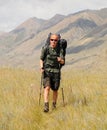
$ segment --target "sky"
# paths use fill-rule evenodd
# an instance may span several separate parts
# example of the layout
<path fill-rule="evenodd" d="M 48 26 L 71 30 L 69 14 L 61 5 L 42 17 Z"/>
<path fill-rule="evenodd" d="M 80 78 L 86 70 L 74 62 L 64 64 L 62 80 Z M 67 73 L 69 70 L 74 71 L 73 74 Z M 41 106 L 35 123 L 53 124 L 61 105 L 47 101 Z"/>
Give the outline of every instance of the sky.
<path fill-rule="evenodd" d="M 0 32 L 6 32 L 10 31 L 18 26 L 22 23 L 30 18 L 35 17 L 37 18 L 48 19 L 52 18 L 55 14 L 59 14 L 66 15 L 72 14 L 82 10 L 88 9 L 97 10 L 103 8 L 107 8 L 107 0 L 0 0 Z"/>

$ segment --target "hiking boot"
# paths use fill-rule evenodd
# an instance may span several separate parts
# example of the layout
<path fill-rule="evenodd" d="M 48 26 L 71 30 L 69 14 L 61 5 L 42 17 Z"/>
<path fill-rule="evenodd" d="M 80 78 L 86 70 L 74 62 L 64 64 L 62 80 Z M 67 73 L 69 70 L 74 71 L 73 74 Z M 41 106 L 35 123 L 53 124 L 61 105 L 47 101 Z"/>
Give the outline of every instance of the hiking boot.
<path fill-rule="evenodd" d="M 48 112 L 49 110 L 49 103 L 48 102 L 44 104 L 44 112 Z"/>
<path fill-rule="evenodd" d="M 52 105 L 52 109 L 56 109 L 56 102 L 53 102 Z"/>

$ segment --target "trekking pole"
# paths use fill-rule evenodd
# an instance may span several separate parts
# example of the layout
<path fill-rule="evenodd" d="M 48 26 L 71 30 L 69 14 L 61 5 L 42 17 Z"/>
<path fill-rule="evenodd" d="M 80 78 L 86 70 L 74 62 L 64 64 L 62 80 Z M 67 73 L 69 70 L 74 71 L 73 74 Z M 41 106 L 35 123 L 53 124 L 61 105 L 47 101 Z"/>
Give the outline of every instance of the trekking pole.
<path fill-rule="evenodd" d="M 42 86 L 43 74 L 41 76 L 41 81 L 40 88 L 39 101 L 39 106 L 40 104 L 42 91 Z"/>
<path fill-rule="evenodd" d="M 60 89 L 62 90 L 62 94 L 63 106 L 65 106 L 64 98 L 64 94 L 63 87 Z"/>

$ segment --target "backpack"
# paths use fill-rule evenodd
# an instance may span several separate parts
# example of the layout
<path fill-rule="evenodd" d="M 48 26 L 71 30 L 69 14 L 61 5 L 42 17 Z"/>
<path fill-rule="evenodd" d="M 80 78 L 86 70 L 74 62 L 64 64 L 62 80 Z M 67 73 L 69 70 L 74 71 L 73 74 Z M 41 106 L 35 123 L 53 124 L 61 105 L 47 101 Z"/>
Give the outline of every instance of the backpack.
<path fill-rule="evenodd" d="M 61 38 L 60 34 L 58 34 L 59 38 L 57 49 L 57 53 L 60 53 L 60 49 L 63 49 L 63 56 L 65 59 L 66 54 L 67 42 L 67 40 L 65 39 L 61 39 Z M 48 38 L 47 37 L 46 42 L 44 46 L 45 50 L 45 55 L 49 54 L 49 47 L 50 41 L 50 37 L 52 34 L 53 33 L 49 33 Z M 65 64 L 61 64 L 60 67 L 61 68 L 63 68 L 61 67 L 65 65 Z"/>
<path fill-rule="evenodd" d="M 63 54 L 64 58 L 66 54 L 67 42 L 68 41 L 64 39 L 60 39 L 59 44 L 60 44 L 60 48 L 62 48 L 64 53 Z"/>

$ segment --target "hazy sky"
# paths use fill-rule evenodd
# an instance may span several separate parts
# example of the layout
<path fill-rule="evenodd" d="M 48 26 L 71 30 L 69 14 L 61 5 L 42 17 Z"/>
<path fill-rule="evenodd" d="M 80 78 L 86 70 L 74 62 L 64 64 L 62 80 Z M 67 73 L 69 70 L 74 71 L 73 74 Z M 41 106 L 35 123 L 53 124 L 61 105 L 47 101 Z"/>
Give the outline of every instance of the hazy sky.
<path fill-rule="evenodd" d="M 48 19 L 52 17 L 56 14 L 61 14 L 66 15 L 71 14 L 77 12 L 81 10 L 88 9 L 97 9 L 106 8 L 107 6 L 107 0 L 0 0 L 0 31 L 9 31 L 13 29 L 19 25 L 23 22 L 32 17 L 35 17 L 44 19 Z"/>

